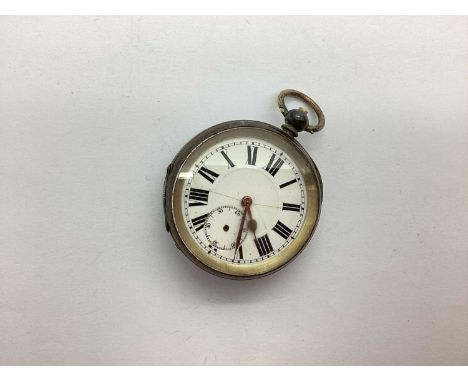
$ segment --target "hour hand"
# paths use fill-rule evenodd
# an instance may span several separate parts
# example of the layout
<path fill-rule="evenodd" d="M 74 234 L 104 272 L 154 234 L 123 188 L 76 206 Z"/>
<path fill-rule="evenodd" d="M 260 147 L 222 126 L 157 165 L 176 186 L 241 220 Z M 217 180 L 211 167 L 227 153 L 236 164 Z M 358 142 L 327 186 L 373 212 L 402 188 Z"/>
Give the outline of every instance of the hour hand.
<path fill-rule="evenodd" d="M 257 223 L 255 219 L 254 220 L 251 211 L 251 210 L 249 207 L 248 211 L 249 219 L 248 225 L 248 229 L 249 229 L 255 234 L 257 227 Z"/>
<path fill-rule="evenodd" d="M 256 229 L 257 227 L 257 223 L 255 219 L 252 219 L 250 216 L 250 219 L 248 223 L 248 228 L 255 234 Z"/>

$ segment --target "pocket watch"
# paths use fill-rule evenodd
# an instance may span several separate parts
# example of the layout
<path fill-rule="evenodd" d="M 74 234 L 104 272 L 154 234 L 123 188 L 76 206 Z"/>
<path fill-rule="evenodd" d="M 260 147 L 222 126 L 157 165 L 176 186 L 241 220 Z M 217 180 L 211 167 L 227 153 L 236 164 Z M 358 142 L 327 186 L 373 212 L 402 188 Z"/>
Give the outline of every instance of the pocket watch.
<path fill-rule="evenodd" d="M 164 188 L 164 207 L 166 226 L 176 245 L 187 257 L 204 270 L 219 276 L 234 279 L 250 279 L 264 276 L 280 269 L 297 256 L 310 240 L 318 223 L 323 195 L 321 177 L 315 163 L 295 138 L 303 131 L 314 133 L 323 129 L 325 120 L 322 110 L 310 97 L 296 90 L 288 89 L 280 92 L 278 96 L 278 106 L 286 121 L 280 128 L 263 122 L 246 120 L 224 122 L 204 130 L 193 138 L 182 148 L 168 167 Z M 310 126 L 306 111 L 302 108 L 288 110 L 284 102 L 287 96 L 298 98 L 310 106 L 318 116 L 318 125 Z"/>

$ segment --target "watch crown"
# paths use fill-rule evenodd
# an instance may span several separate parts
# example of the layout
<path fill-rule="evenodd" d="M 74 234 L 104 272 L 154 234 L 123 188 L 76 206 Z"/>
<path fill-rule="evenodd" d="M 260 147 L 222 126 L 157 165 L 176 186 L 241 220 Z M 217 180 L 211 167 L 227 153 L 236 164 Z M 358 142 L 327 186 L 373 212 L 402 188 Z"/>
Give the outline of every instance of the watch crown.
<path fill-rule="evenodd" d="M 302 108 L 297 109 L 293 109 L 288 111 L 285 115 L 285 124 L 282 125 L 283 130 L 285 130 L 288 134 L 294 136 L 292 137 L 297 137 L 299 132 L 304 131 L 309 125 L 309 120 L 307 116 L 307 111 Z"/>
<path fill-rule="evenodd" d="M 291 137 L 293 138 L 297 137 L 299 132 L 306 131 L 310 133 L 314 133 L 320 131 L 324 126 L 326 120 L 322 111 L 315 101 L 303 93 L 293 89 L 287 89 L 280 92 L 278 96 L 278 104 L 280 111 L 285 118 L 285 122 L 282 126 L 283 130 Z M 297 109 L 288 110 L 285 104 L 285 96 L 290 96 L 298 98 L 303 101 L 312 108 L 318 117 L 318 121 L 317 125 L 309 125 L 309 121 L 307 116 L 308 112 L 301 107 Z"/>

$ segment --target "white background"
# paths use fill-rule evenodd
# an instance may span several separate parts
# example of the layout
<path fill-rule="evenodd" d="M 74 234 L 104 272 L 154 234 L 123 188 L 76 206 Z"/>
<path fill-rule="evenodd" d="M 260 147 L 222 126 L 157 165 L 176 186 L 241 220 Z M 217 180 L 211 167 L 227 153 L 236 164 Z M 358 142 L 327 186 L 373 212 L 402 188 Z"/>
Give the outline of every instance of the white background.
<path fill-rule="evenodd" d="M 71 17 L 27 18 L 2 17 L 0 25 L 0 364 L 468 364 L 468 20 L 462 17 L 120 17 Z M 326 113 L 326 128 L 318 134 L 298 137 L 320 168 L 324 184 L 324 208 L 315 236 L 301 256 L 283 270 L 266 278 L 245 282 L 220 279 L 197 268 L 177 251 L 163 225 L 162 190 L 166 167 L 183 144 L 201 130 L 228 119 L 255 119 L 279 125 L 283 122 L 276 106 L 276 94 L 284 88 L 296 88 L 312 96 Z"/>

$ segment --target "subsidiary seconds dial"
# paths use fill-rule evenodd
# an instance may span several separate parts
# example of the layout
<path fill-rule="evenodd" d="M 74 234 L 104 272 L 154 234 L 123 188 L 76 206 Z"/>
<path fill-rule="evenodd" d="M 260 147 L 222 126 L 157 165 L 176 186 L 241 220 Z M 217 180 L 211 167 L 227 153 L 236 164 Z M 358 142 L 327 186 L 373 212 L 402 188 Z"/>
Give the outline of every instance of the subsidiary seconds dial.
<path fill-rule="evenodd" d="M 242 215 L 241 209 L 231 206 L 220 206 L 209 213 L 204 224 L 204 234 L 210 245 L 209 247 L 216 252 L 218 249 L 225 251 L 235 249 L 236 241 L 236 234 L 235 230 L 238 225 L 239 220 Z M 243 227 L 240 239 L 242 241 L 244 240 L 247 234 L 247 227 Z"/>

